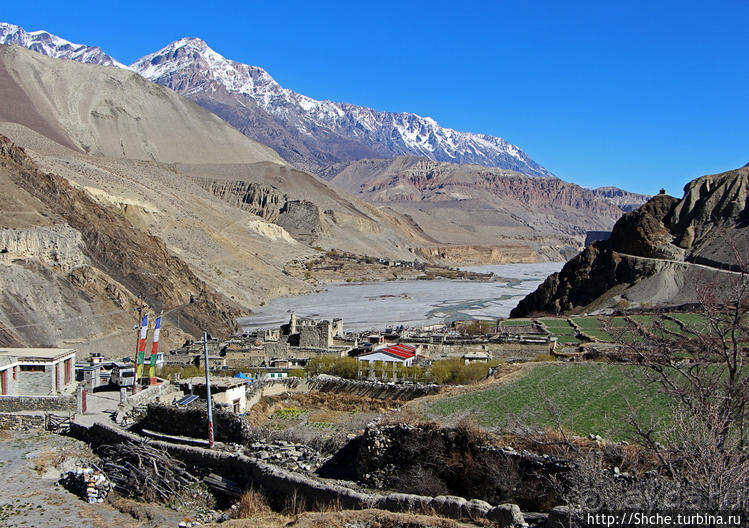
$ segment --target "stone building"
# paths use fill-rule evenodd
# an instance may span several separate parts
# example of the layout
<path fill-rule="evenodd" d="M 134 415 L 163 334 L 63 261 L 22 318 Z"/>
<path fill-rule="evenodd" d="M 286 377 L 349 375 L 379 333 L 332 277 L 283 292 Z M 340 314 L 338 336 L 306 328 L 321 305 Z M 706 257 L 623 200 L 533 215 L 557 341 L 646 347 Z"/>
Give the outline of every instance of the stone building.
<path fill-rule="evenodd" d="M 240 413 L 244 413 L 247 409 L 246 388 L 246 384 L 245 380 L 240 378 L 220 377 L 210 379 L 212 400 L 217 404 L 222 404 L 230 408 L 233 412 Z M 180 384 L 182 390 L 188 394 L 194 394 L 206 400 L 207 394 L 205 378 L 199 377 L 194 377 L 183 380 Z"/>
<path fill-rule="evenodd" d="M 3 395 L 52 395 L 72 392 L 76 386 L 75 371 L 75 363 L 76 351 L 72 349 L 48 348 L 0 348 L 0 389 Z"/>
<path fill-rule="evenodd" d="M 15 357 L 0 356 L 0 396 L 17 395 L 17 385 L 18 363 Z"/>

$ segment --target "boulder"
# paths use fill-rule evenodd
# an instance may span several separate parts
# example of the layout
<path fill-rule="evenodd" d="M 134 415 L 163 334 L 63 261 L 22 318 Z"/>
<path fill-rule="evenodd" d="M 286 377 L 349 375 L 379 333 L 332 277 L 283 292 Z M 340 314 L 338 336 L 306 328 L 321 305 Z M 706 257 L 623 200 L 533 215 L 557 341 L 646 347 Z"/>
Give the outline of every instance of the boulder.
<path fill-rule="evenodd" d="M 518 506 L 514 504 L 503 504 L 491 508 L 487 513 L 486 518 L 494 523 L 498 526 L 503 528 L 516 527 L 521 527 L 526 525 L 524 518 Z"/>

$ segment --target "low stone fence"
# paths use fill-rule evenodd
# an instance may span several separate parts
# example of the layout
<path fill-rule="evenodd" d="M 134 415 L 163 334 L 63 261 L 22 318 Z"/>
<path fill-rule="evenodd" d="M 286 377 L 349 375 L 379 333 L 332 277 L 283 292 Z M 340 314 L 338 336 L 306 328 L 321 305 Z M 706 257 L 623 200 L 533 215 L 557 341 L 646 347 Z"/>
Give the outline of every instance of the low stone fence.
<path fill-rule="evenodd" d="M 136 406 L 148 403 L 152 401 L 164 392 L 170 389 L 172 386 L 169 381 L 164 381 L 158 385 L 151 386 L 138 392 L 134 395 L 128 395 L 127 402 L 133 406 Z"/>
<path fill-rule="evenodd" d="M 347 509 L 377 508 L 395 512 L 422 512 L 433 511 L 439 515 L 455 519 L 464 518 L 476 519 L 484 518 L 494 522 L 500 527 L 518 527 L 523 525 L 524 519 L 517 505 L 509 504 L 494 506 L 480 500 L 467 500 L 461 497 L 447 496 L 432 497 L 397 493 L 382 495 L 369 494 L 332 483 L 325 482 L 280 468 L 246 456 L 159 441 L 149 441 L 154 445 L 164 448 L 172 455 L 188 463 L 212 470 L 222 475 L 259 486 L 270 492 L 285 495 L 295 493 L 310 504 L 335 504 Z M 143 441 L 141 436 L 105 424 L 97 423 L 89 429 L 74 423 L 71 432 L 74 436 L 92 443 L 109 443 L 127 441 Z"/>
<path fill-rule="evenodd" d="M 432 384 L 418 384 L 408 383 L 392 384 L 380 382 L 357 380 L 351 380 L 330 376 L 319 376 L 308 380 L 309 391 L 315 391 L 341 393 L 347 393 L 381 399 L 410 400 L 439 392 L 439 386 Z"/>
<path fill-rule="evenodd" d="M 73 396 L 0 396 L 0 412 L 45 411 L 43 412 L 56 411 L 76 411 L 76 398 Z"/>
<path fill-rule="evenodd" d="M 0 429 L 15 430 L 44 429 L 46 426 L 46 416 L 39 414 L 30 415 L 24 414 L 16 414 L 0 413 Z"/>
<path fill-rule="evenodd" d="M 145 415 L 138 425 L 142 428 L 165 434 L 184 437 L 205 438 L 207 434 L 208 424 L 207 410 L 204 401 L 203 405 L 183 407 L 154 403 L 149 404 Z M 214 434 L 217 441 L 243 444 L 251 440 L 248 423 L 240 416 L 227 410 L 219 408 L 214 408 L 213 416 L 214 420 Z"/>

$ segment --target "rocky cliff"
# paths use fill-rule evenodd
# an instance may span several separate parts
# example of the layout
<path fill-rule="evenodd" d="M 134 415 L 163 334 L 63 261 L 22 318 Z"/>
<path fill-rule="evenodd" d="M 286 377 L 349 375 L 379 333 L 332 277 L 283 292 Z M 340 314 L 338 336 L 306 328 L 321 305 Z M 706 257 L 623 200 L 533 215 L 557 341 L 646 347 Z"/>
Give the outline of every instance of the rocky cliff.
<path fill-rule="evenodd" d="M 629 307 L 641 304 L 677 304 L 697 301 L 699 289 L 708 284 L 723 284 L 733 276 L 730 270 L 744 269 L 746 262 L 742 258 L 749 246 L 748 214 L 747 210 L 749 167 L 695 179 L 687 185 L 681 200 L 665 195 L 657 195 L 640 208 L 624 215 L 615 225 L 609 240 L 595 242 L 566 264 L 560 272 L 552 275 L 535 291 L 522 300 L 511 313 L 511 317 L 522 317 L 537 312 L 564 313 L 587 312 L 618 306 Z"/>
<path fill-rule="evenodd" d="M 648 197 L 611 188 L 606 191 L 591 190 L 554 178 L 531 177 L 512 170 L 434 161 L 413 156 L 403 156 L 393 159 L 369 159 L 331 167 L 322 175 L 336 185 L 370 202 L 380 205 L 384 204 L 411 217 L 428 234 L 440 242 L 437 253 L 458 253 L 451 246 L 470 246 L 490 248 L 524 248 L 515 262 L 527 262 L 530 254 L 537 260 L 565 260 L 581 248 L 586 233 L 591 230 L 608 231 L 624 212 L 623 203 L 643 203 Z M 483 263 L 498 262 L 493 258 Z"/>
<path fill-rule="evenodd" d="M 54 330 L 58 325 L 51 317 L 65 320 L 63 308 L 59 314 L 47 304 L 58 295 L 60 305 L 75 309 L 82 317 L 68 318 L 72 323 L 62 325 L 68 338 L 76 334 L 75 329 L 91 324 L 103 312 L 95 303 L 109 304 L 112 320 L 132 319 L 131 310 L 136 295 L 142 295 L 154 311 L 179 309 L 167 318 L 175 323 L 179 314 L 179 326 L 192 334 L 206 328 L 218 335 L 228 335 L 237 331 L 236 318 L 243 313 L 238 305 L 212 289 L 199 279 L 182 260 L 169 252 L 161 240 L 135 228 L 127 218 L 104 207 L 83 190 L 74 187 L 62 177 L 41 171 L 24 150 L 0 135 L 0 162 L 5 177 L 3 190 L 24 198 L 28 207 L 34 198 L 40 206 L 40 216 L 53 218 L 53 223 L 19 229 L 8 226 L 0 230 L 0 253 L 6 266 L 2 272 L 4 315 L 8 316 L 11 330 L 16 328 L 19 341 L 50 345 L 59 343 L 61 336 Z M 35 285 L 54 284 L 44 297 L 31 294 Z M 25 297 L 8 295 L 24 284 L 28 292 Z M 35 213 L 31 208 L 14 214 Z M 78 336 L 90 335 L 84 331 Z"/>

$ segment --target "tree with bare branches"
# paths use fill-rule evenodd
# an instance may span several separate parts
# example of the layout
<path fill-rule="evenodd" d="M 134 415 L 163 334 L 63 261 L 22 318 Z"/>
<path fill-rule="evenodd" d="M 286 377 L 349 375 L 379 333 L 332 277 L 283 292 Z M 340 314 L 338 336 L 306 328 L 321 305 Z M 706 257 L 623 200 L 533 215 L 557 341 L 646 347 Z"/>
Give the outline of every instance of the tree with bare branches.
<path fill-rule="evenodd" d="M 743 509 L 749 496 L 749 457 L 747 451 L 747 415 L 749 407 L 749 260 L 735 252 L 739 271 L 724 272 L 720 281 L 705 282 L 698 287 L 699 315 L 690 326 L 664 314 L 655 317 L 645 326 L 630 319 L 630 327 L 618 332 L 619 350 L 611 355 L 611 359 L 631 361 L 641 366 L 646 382 L 655 385 L 673 401 L 673 413 L 669 420 L 653 420 L 646 424 L 633 416 L 631 424 L 644 445 L 654 453 L 660 462 L 662 474 L 677 484 L 682 496 L 682 505 L 713 510 Z"/>

